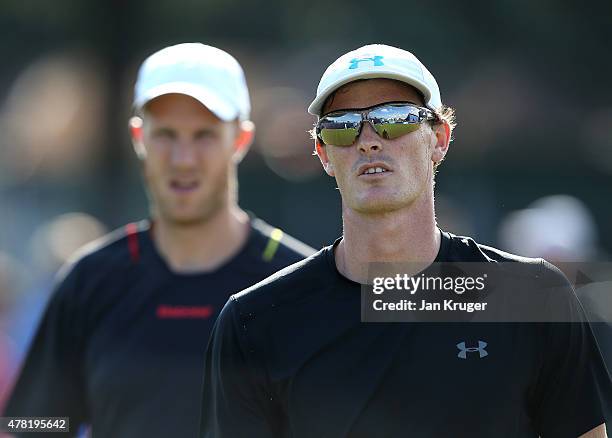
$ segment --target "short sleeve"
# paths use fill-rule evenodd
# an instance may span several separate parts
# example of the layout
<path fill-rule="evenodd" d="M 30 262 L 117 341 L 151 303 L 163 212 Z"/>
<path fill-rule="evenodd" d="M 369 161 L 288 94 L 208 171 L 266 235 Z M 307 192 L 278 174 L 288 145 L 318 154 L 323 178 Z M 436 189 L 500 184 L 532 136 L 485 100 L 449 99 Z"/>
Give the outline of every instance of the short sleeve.
<path fill-rule="evenodd" d="M 612 404 L 612 386 L 610 377 L 584 312 L 570 284 L 558 269 L 545 262 L 544 269 L 548 271 L 543 275 L 555 288 L 554 300 L 564 300 L 557 303 L 557 308 L 563 308 L 566 313 L 565 322 L 550 322 L 545 324 L 545 340 L 543 360 L 533 397 L 534 414 L 533 419 L 536 428 L 542 438 L 576 438 L 598 426 L 610 418 L 610 411 Z"/>
<path fill-rule="evenodd" d="M 203 384 L 203 396 L 200 431 L 200 438 L 270 438 L 277 437 L 270 413 L 269 404 L 270 398 L 266 391 L 265 380 L 261 374 L 260 367 L 248 358 L 249 348 L 245 343 L 246 339 L 242 331 L 234 299 L 230 298 L 217 320 L 207 348 Z"/>
<path fill-rule="evenodd" d="M 75 434 L 79 424 L 83 423 L 87 416 L 86 400 L 84 392 L 81 359 L 81 336 L 83 331 L 76 322 L 78 318 L 72 298 L 79 289 L 79 268 L 73 268 L 58 284 L 51 296 L 10 396 L 3 416 L 14 416 L 69 417 L 71 431 Z M 23 434 L 22 436 L 37 436 L 34 434 Z"/>

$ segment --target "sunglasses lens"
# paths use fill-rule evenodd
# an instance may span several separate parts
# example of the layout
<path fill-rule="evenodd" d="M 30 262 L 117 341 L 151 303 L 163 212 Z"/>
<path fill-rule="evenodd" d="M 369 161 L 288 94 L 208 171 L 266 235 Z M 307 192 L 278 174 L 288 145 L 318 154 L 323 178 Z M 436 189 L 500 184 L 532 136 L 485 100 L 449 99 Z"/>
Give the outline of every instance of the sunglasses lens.
<path fill-rule="evenodd" d="M 415 131 L 419 128 L 419 124 L 409 124 L 387 123 L 376 123 L 372 125 L 378 134 L 383 138 L 388 139 L 395 139 L 407 134 Z"/>
<path fill-rule="evenodd" d="M 361 121 L 361 114 L 349 113 L 348 114 L 332 115 L 326 116 L 320 120 L 318 126 L 319 134 L 322 140 L 326 145 L 343 146 L 349 146 L 353 144 L 358 135 Z"/>
<path fill-rule="evenodd" d="M 411 105 L 385 105 L 371 111 L 369 115 L 372 125 L 379 135 L 386 139 L 394 139 L 415 131 L 419 128 L 420 117 L 419 116 L 419 109 Z"/>
<path fill-rule="evenodd" d="M 323 141 L 326 145 L 345 146 L 349 146 L 353 144 L 357 136 L 358 130 L 357 128 L 341 128 L 339 129 L 322 129 L 320 134 Z"/>

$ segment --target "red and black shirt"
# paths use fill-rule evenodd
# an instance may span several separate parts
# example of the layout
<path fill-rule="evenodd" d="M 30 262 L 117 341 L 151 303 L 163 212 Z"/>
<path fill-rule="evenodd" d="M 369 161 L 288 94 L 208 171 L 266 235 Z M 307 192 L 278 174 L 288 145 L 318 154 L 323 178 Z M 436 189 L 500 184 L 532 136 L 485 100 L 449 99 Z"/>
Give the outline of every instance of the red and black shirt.
<path fill-rule="evenodd" d="M 311 254 L 314 250 L 253 217 L 248 241 L 232 259 L 211 273 L 177 274 L 171 270 L 153 245 L 148 221 L 130 225 L 112 234 L 70 266 L 52 296 L 36 334 L 5 412 L 5 416 L 69 416 L 71 434 L 75 434 L 81 424 L 90 424 L 94 437 L 191 437 L 197 434 L 204 353 L 215 319 L 230 295 Z"/>

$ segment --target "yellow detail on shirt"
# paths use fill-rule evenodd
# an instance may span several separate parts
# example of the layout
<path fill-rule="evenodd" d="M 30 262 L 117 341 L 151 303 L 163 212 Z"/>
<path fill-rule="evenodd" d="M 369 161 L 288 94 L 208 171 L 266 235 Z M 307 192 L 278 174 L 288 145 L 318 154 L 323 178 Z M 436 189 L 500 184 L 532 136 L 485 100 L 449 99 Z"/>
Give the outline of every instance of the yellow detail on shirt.
<path fill-rule="evenodd" d="M 272 260 L 279 246 L 281 240 L 284 234 L 282 230 L 276 228 L 271 232 L 269 240 L 266 247 L 262 254 L 262 259 L 268 262 Z"/>

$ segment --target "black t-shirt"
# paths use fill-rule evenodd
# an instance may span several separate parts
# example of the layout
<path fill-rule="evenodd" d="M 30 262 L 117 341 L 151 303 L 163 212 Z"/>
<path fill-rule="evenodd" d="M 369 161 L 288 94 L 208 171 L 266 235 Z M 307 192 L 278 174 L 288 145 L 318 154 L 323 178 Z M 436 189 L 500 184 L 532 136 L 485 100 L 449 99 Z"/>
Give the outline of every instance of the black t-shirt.
<path fill-rule="evenodd" d="M 331 246 L 230 298 L 217 321 L 207 350 L 201 435 L 207 438 L 285 438 L 514 437 L 575 438 L 603 423 L 609 414 L 612 386 L 589 326 L 582 318 L 582 309 L 561 271 L 541 259 L 526 259 L 478 244 L 471 239 L 443 232 L 437 262 L 469 261 L 486 263 L 515 262 L 524 265 L 523 276 L 564 285 L 565 294 L 555 299 L 566 300 L 573 323 L 363 323 L 360 317 L 360 285 L 338 274 Z"/>
<path fill-rule="evenodd" d="M 582 304 L 593 329 L 597 341 L 609 371 L 612 371 L 612 282 L 608 281 L 600 281 L 589 284 L 576 286 L 576 293 Z M 605 273 L 610 279 L 610 272 Z"/>
<path fill-rule="evenodd" d="M 215 319 L 230 295 L 311 254 L 314 250 L 253 217 L 247 242 L 233 258 L 217 269 L 208 273 L 178 274 L 170 269 L 157 251 L 151 238 L 149 223 L 132 224 L 112 234 L 70 266 L 51 298 L 6 409 L 5 416 L 69 416 L 71 435 L 76 433 L 80 424 L 90 423 L 94 437 L 196 437 L 198 428 L 204 353 Z"/>

